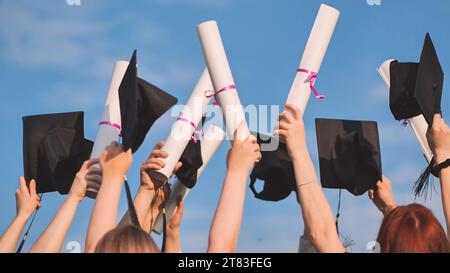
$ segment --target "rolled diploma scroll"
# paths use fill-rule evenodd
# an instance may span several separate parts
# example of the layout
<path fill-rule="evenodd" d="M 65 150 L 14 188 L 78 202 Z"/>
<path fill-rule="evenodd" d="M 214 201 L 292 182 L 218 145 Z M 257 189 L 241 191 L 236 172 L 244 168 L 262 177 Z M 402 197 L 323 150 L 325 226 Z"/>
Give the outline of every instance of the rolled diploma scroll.
<path fill-rule="evenodd" d="M 165 163 L 165 167 L 156 171 L 149 171 L 150 176 L 160 182 L 167 182 L 173 171 L 188 143 L 196 130 L 198 124 L 201 120 L 204 112 L 212 97 L 205 96 L 205 92 L 213 90 L 212 83 L 207 69 L 205 68 L 190 97 L 187 103 L 180 114 L 180 118 L 173 125 L 164 146 L 160 149 L 167 152 L 169 156 L 166 158 L 160 158 Z"/>
<path fill-rule="evenodd" d="M 216 21 L 208 21 L 198 25 L 197 29 L 206 64 L 211 77 L 212 82 L 215 92 L 216 99 L 222 110 L 228 134 L 232 138 L 236 129 L 240 124 L 241 122 L 245 122 L 245 126 L 238 138 L 242 140 L 248 137 L 250 134 L 246 121 L 245 116 L 235 85 L 218 27 Z"/>
<path fill-rule="evenodd" d="M 121 118 L 119 98 L 118 90 L 128 66 L 130 62 L 126 61 L 117 61 L 113 71 L 108 93 L 106 99 L 103 112 L 99 124 L 96 137 L 91 155 L 91 159 L 99 157 L 106 147 L 114 141 L 118 141 L 121 130 Z M 86 195 L 91 198 L 95 198 L 97 194 L 96 190 L 88 187 Z"/>
<path fill-rule="evenodd" d="M 428 125 L 423 115 L 421 115 L 408 119 L 408 124 L 409 123 L 418 141 L 428 162 L 432 161 L 433 155 L 429 147 L 426 135 L 428 129 Z M 391 59 L 386 61 L 379 67 L 378 71 L 380 75 L 383 79 L 388 87 L 390 89 L 390 65 L 393 59 Z"/>
<path fill-rule="evenodd" d="M 197 173 L 197 179 L 206 167 L 208 163 L 219 147 L 225 137 L 225 132 L 221 129 L 215 125 L 211 125 L 206 129 L 204 137 L 201 140 L 201 152 L 203 164 L 199 169 Z M 178 196 L 181 196 L 183 200 L 185 199 L 190 190 L 186 187 L 177 179 L 171 188 L 171 193 L 166 205 L 166 215 L 167 219 L 170 219 L 176 209 Z M 162 214 L 159 214 L 153 228 L 153 231 L 158 234 L 161 234 L 163 227 Z"/>
<path fill-rule="evenodd" d="M 319 10 L 312 29 L 305 49 L 298 69 L 305 69 L 315 73 L 319 72 L 323 60 L 336 25 L 340 14 L 339 11 L 329 6 L 322 4 Z M 304 113 L 311 91 L 310 82 L 308 79 L 309 73 L 296 72 L 297 73 L 291 88 L 286 102 L 296 106 Z"/>

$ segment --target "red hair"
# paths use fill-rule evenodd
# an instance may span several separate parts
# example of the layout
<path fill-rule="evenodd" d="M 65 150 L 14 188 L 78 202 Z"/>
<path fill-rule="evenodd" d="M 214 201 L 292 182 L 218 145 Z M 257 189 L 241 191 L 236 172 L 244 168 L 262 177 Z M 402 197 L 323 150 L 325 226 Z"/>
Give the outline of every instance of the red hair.
<path fill-rule="evenodd" d="M 394 209 L 385 216 L 381 225 L 378 235 L 377 240 L 380 244 L 382 253 L 446 253 L 450 252 L 450 244 L 443 228 L 430 209 L 418 204 L 411 204 L 406 206 L 400 206 Z"/>

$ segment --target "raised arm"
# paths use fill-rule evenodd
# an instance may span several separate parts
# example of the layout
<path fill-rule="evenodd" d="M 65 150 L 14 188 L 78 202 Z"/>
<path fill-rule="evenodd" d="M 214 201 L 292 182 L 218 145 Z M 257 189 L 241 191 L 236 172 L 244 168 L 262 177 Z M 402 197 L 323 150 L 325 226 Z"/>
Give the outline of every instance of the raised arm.
<path fill-rule="evenodd" d="M 17 214 L 10 225 L 0 239 L 0 253 L 14 253 L 25 225 L 28 220 L 35 210 L 37 208 L 40 206 L 40 201 L 39 197 L 36 192 L 36 182 L 33 180 L 30 181 L 29 187 L 27 187 L 25 179 L 21 176 L 19 179 L 19 188 L 16 192 L 16 210 Z"/>
<path fill-rule="evenodd" d="M 130 148 L 127 152 L 124 152 L 122 146 L 115 142 L 114 142 L 103 152 L 100 158 L 100 163 L 102 170 L 103 177 L 101 186 L 98 192 L 96 201 L 93 209 L 88 228 L 85 247 L 85 252 L 94 252 L 96 245 L 105 233 L 116 227 L 117 213 L 121 190 L 125 174 L 127 173 L 131 165 L 132 159 L 132 153 Z"/>
<path fill-rule="evenodd" d="M 440 164 L 444 162 L 450 158 L 450 129 L 440 114 L 435 114 L 433 121 L 433 125 L 431 129 L 427 132 L 427 138 L 431 149 L 433 153 L 436 165 Z M 443 209 L 447 227 L 447 235 L 450 243 L 450 167 L 446 167 L 441 170 L 439 174 L 440 178 L 441 194 Z"/>
<path fill-rule="evenodd" d="M 65 200 L 57 212 L 55 216 L 49 225 L 30 249 L 30 253 L 55 253 L 60 252 L 68 231 L 70 227 L 78 206 L 80 202 L 84 199 L 87 187 L 89 187 L 98 190 L 100 186 L 102 178 L 101 170 L 92 166 L 98 163 L 98 160 L 89 160 L 84 162 L 84 163 L 77 174 L 74 180 L 70 191 Z"/>
<path fill-rule="evenodd" d="M 209 239 L 208 252 L 234 252 L 236 248 L 242 219 L 245 196 L 246 182 L 249 172 L 257 160 L 261 158 L 260 148 L 254 137 L 250 137 L 243 141 L 238 140 L 236 136 L 240 135 L 241 125 L 236 131 L 232 147 L 228 154 L 227 165 L 227 171 L 224 182 L 221 195 L 210 230 Z"/>
<path fill-rule="evenodd" d="M 279 135 L 281 140 L 287 144 L 289 154 L 293 162 L 297 187 L 298 199 L 300 203 L 305 227 L 305 233 L 318 252 L 344 252 L 345 250 L 339 239 L 335 225 L 334 216 L 316 175 L 314 166 L 307 147 L 305 132 L 302 116 L 300 109 L 288 103 L 285 108 L 291 111 L 280 114 L 279 123 L 274 132 Z"/>
<path fill-rule="evenodd" d="M 397 205 L 394 199 L 392 188 L 392 183 L 388 178 L 383 176 L 382 181 L 378 181 L 374 189 L 370 189 L 368 193 L 369 197 L 375 205 L 382 213 L 385 216 L 392 210 L 397 207 Z"/>
<path fill-rule="evenodd" d="M 160 158 L 168 158 L 168 153 L 160 149 L 164 146 L 163 140 L 155 146 L 147 160 L 141 165 L 140 172 L 140 185 L 134 200 L 134 204 L 139 221 L 143 230 L 147 232 L 150 232 L 159 212 L 159 207 L 164 197 L 163 191 L 157 189 L 161 189 L 163 185 L 154 182 L 149 175 L 149 170 L 158 170 L 164 167 L 165 163 Z M 127 210 L 127 212 L 121 220 L 120 225 L 132 223 Z M 175 166 L 174 173 L 181 165 L 181 161 Z M 155 196 L 158 190 L 159 196 Z"/>
<path fill-rule="evenodd" d="M 166 240 L 165 253 L 181 253 L 181 245 L 180 228 L 184 211 L 184 204 L 180 196 L 177 201 L 177 207 L 174 213 L 169 221 L 167 225 L 166 234 Z"/>

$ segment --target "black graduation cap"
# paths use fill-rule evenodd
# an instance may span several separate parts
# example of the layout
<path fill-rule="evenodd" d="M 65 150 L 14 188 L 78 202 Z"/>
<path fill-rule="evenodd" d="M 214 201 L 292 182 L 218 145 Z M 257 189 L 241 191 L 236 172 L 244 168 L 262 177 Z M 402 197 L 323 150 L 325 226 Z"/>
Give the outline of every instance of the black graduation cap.
<path fill-rule="evenodd" d="M 378 130 L 376 122 L 366 121 L 359 121 L 328 119 L 316 119 L 316 129 L 319 159 L 321 183 L 323 187 L 328 188 L 345 189 L 357 196 L 363 194 L 370 189 L 374 187 L 377 182 L 382 179 L 381 160 Z"/>
<path fill-rule="evenodd" d="M 249 178 L 251 179 L 250 188 L 256 198 L 267 201 L 279 201 L 288 197 L 292 191 L 296 191 L 296 186 L 295 175 L 292 161 L 287 151 L 286 144 L 278 142 L 278 147 L 272 151 L 272 149 L 262 150 L 262 158 L 254 167 Z M 251 132 L 256 136 L 258 144 L 263 145 L 263 144 L 272 145 L 272 138 L 266 135 Z M 255 185 L 257 179 L 264 181 L 263 191 L 257 192 Z"/>
<path fill-rule="evenodd" d="M 32 179 L 36 180 L 38 193 L 57 191 L 62 194 L 68 194 L 75 175 L 81 167 L 84 161 L 89 159 L 93 144 L 92 142 L 84 138 L 84 112 L 72 112 L 66 113 L 39 115 L 23 117 L 23 152 L 24 172 L 25 178 L 28 182 Z"/>
<path fill-rule="evenodd" d="M 444 74 L 440 65 L 437 54 L 429 34 L 427 33 L 425 39 L 420 61 L 419 63 L 401 63 L 397 61 L 390 62 L 390 109 L 394 116 L 397 120 L 408 119 L 423 114 L 430 127 L 435 113 L 441 113 L 441 102 Z"/>
<path fill-rule="evenodd" d="M 119 95 L 121 115 L 122 131 L 122 141 L 125 150 L 132 149 L 133 153 L 137 151 L 143 142 L 146 135 L 156 120 L 177 103 L 177 99 L 159 88 L 138 77 L 137 78 L 136 55 L 135 49 L 129 64 L 119 88 Z"/>
<path fill-rule="evenodd" d="M 431 128 L 434 115 L 438 113 L 442 115 L 441 104 L 444 75 L 434 45 L 428 32 L 425 39 L 419 63 L 400 63 L 396 61 L 391 62 L 390 69 L 391 86 L 390 89 L 390 108 L 396 120 L 407 119 L 423 114 L 427 123 Z M 425 199 L 427 195 L 430 174 L 437 176 L 435 171 L 433 171 L 434 159 L 429 162 L 428 167 L 423 171 L 419 178 L 415 183 L 414 190 L 416 197 L 425 194 Z"/>
<path fill-rule="evenodd" d="M 429 34 L 427 33 L 424 44 L 417 73 L 416 87 L 415 90 L 415 96 L 425 118 L 430 127 L 432 126 L 434 114 L 441 114 L 441 101 L 444 78 L 444 74 L 439 61 L 436 51 Z"/>
<path fill-rule="evenodd" d="M 182 162 L 182 166 L 179 168 L 175 174 L 180 182 L 188 188 L 191 189 L 196 185 L 197 179 L 198 170 L 203 164 L 202 156 L 201 151 L 201 140 L 196 138 L 196 134 L 200 132 L 203 133 L 202 129 L 207 117 L 203 116 L 200 124 L 198 124 L 197 130 L 192 136 L 193 141 L 189 141 L 189 142 L 182 154 L 180 158 L 180 162 Z"/>
<path fill-rule="evenodd" d="M 191 189 L 194 187 L 197 181 L 197 176 L 198 170 L 203 164 L 201 153 L 201 141 L 196 139 L 196 142 L 190 140 L 183 153 L 180 158 L 180 162 L 182 162 L 182 166 L 179 168 L 175 174 L 180 182 L 188 188 Z"/>

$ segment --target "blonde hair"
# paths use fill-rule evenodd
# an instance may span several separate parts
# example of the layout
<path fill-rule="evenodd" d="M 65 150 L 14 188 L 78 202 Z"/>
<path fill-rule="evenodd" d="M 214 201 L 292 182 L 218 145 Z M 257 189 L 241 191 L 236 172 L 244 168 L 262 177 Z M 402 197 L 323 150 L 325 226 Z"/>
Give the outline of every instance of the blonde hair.
<path fill-rule="evenodd" d="M 126 225 L 124 226 L 117 227 L 106 233 L 99 242 L 96 247 L 95 252 L 98 253 L 156 253 L 160 252 L 159 248 L 149 234 L 148 235 L 145 231 L 138 227 L 133 225 Z"/>

